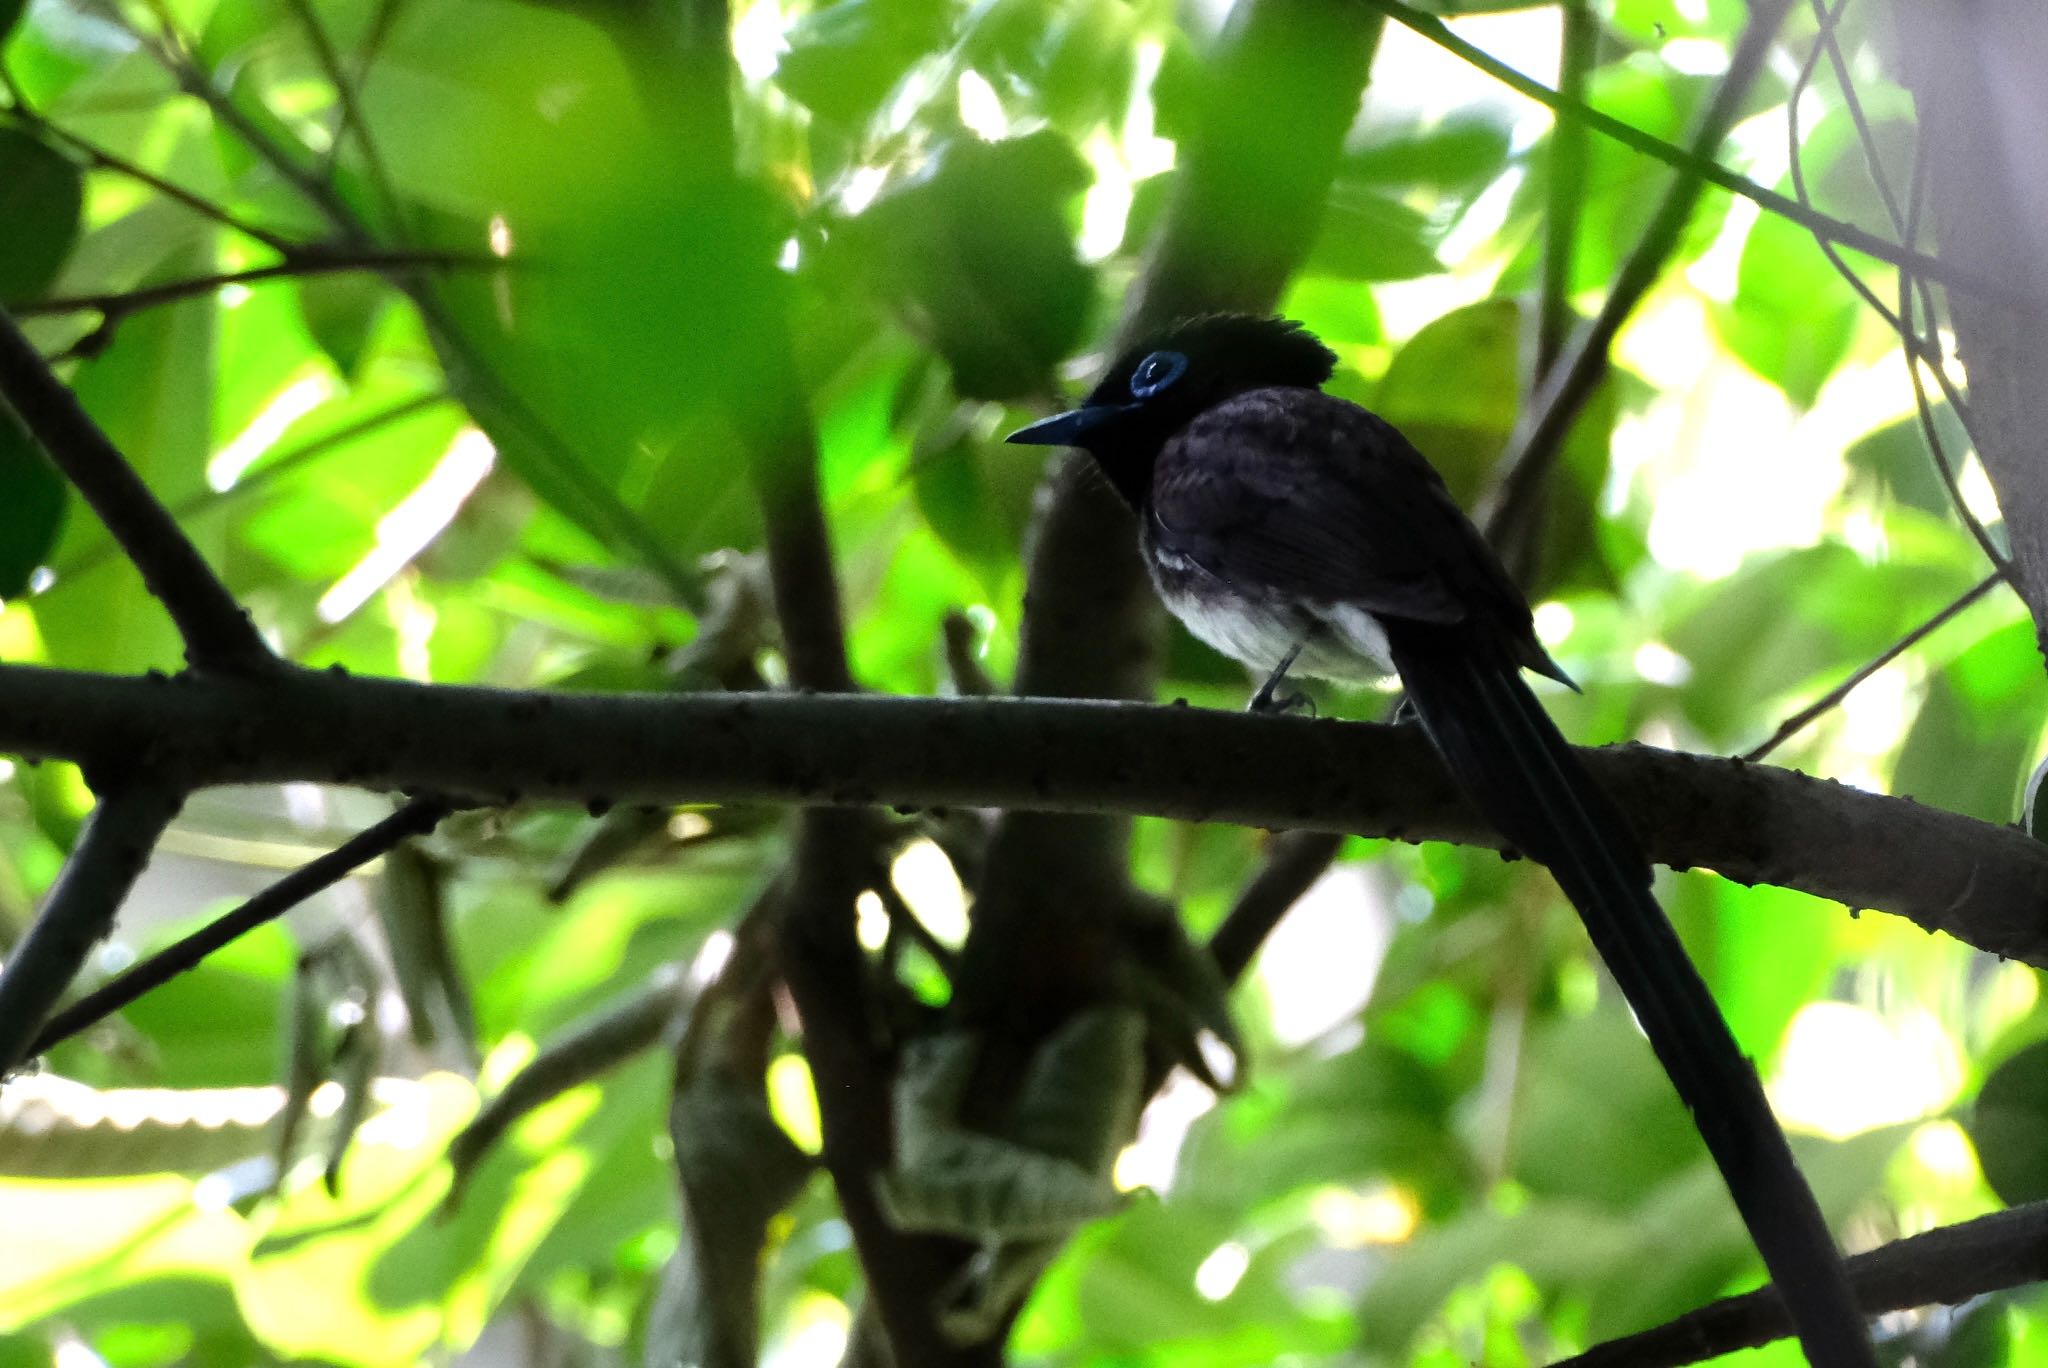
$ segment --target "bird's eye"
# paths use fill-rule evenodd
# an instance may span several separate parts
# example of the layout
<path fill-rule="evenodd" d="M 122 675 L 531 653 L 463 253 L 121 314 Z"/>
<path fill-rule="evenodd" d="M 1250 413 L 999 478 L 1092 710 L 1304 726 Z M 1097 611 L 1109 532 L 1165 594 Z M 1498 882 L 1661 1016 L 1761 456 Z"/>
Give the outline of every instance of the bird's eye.
<path fill-rule="evenodd" d="M 1152 397 L 1175 383 L 1188 369 L 1188 359 L 1184 354 L 1171 351 L 1159 351 L 1150 354 L 1143 359 L 1133 373 L 1129 385 L 1130 392 L 1135 399 L 1142 399 Z"/>

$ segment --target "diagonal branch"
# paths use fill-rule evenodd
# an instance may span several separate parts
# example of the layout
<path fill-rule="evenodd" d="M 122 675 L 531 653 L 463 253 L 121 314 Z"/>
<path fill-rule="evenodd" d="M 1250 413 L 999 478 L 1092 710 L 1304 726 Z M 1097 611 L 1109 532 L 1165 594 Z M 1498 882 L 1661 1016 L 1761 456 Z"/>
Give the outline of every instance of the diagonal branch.
<path fill-rule="evenodd" d="M 28 105 L 21 91 L 10 81 L 4 81 L 12 104 L 9 112 L 36 130 L 64 143 L 92 166 L 127 177 L 206 219 L 249 238 L 289 258 L 304 246 L 253 221 L 237 216 L 227 208 L 103 148 L 46 117 Z"/>
<path fill-rule="evenodd" d="M 31 1043 L 53 1005 L 75 977 L 95 943 L 110 932 L 117 910 L 144 868 L 158 840 L 182 804 L 182 793 L 153 779 L 144 779 L 108 790 L 88 820 L 33 926 L 0 972 L 0 1078 L 28 1059 Z"/>
<path fill-rule="evenodd" d="M 1857 1303 L 1870 1315 L 1934 1304 L 1960 1304 L 1977 1296 L 2048 1280 L 2048 1203 L 2036 1202 L 1898 1240 L 1845 1261 Z M 1606 1342 L 1556 1364 L 1552 1368 L 1672 1368 L 1768 1343 L 1791 1334 L 1783 1303 L 1773 1288 L 1767 1286 L 1745 1294 L 1713 1302 L 1652 1329 Z"/>
<path fill-rule="evenodd" d="M 63 474 L 69 479 L 138 568 L 149 591 L 163 603 L 183 637 L 187 660 L 195 669 L 258 671 L 277 664 L 247 615 L 164 508 L 68 388 L 60 382 L 10 316 L 0 310 L 0 397 L 17 415 Z"/>
<path fill-rule="evenodd" d="M 1786 719 L 1766 740 L 1742 755 L 1744 761 L 1759 762 L 1816 719 L 1839 704 L 1852 691 L 1871 676 L 1944 625 L 2007 579 L 2003 571 L 1991 574 L 1903 636 L 1812 703 Z"/>
<path fill-rule="evenodd" d="M 450 811 L 450 805 L 437 797 L 414 798 L 391 815 L 264 889 L 239 907 L 157 953 L 53 1015 L 38 1034 L 27 1053 L 35 1056 L 86 1030 L 198 964 L 210 954 L 337 883 L 407 839 L 430 832 Z"/>
<path fill-rule="evenodd" d="M 95 311 L 111 319 L 192 297 L 209 294 L 230 285 L 246 285 L 273 280 L 355 272 L 400 272 L 464 266 L 495 270 L 508 264 L 496 257 L 446 252 L 390 251 L 381 249 L 322 251 L 302 248 L 277 263 L 160 283 L 129 290 L 46 298 L 12 305 L 17 317 L 45 316 Z"/>
<path fill-rule="evenodd" d="M 1669 185 L 1652 218 L 1622 266 L 1599 314 L 1576 330 L 1526 406 L 1500 462 L 1500 480 L 1484 502 L 1479 518 L 1496 544 L 1536 543 L 1531 523 L 1546 480 L 1560 458 L 1570 430 L 1608 370 L 1610 348 L 1617 333 L 1665 269 L 1702 192 L 1703 166 L 1728 135 L 1767 57 L 1790 0 L 1758 0 L 1714 97 L 1695 123 L 1687 163 Z"/>

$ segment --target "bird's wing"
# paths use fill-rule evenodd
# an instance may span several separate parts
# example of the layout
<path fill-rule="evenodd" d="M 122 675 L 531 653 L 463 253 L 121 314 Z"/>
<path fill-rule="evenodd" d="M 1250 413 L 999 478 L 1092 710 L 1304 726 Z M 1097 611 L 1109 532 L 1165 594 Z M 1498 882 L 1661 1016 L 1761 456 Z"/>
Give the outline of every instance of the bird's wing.
<path fill-rule="evenodd" d="M 1306 389 L 1266 389 L 1240 395 L 1202 414 L 1166 445 L 1155 468 L 1151 502 L 1152 536 L 1160 549 L 1186 557 L 1240 591 L 1270 590 L 1295 599 L 1356 605 L 1384 615 L 1445 624 L 1495 615 L 1503 589 L 1516 609 L 1521 603 L 1434 470 L 1392 426 L 1349 402 Z"/>

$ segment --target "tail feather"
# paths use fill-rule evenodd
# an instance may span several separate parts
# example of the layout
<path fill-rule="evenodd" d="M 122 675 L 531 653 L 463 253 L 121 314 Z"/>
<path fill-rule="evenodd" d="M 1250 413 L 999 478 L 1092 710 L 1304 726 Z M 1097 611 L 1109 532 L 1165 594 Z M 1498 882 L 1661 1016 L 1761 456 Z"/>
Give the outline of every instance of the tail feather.
<path fill-rule="evenodd" d="M 1592 942 L 1613 975 L 1708 1147 L 1791 1315 L 1809 1361 L 1818 1368 L 1871 1368 L 1875 1361 L 1865 1323 L 1850 1292 L 1838 1252 L 1765 1097 L 1759 1081 L 1651 891 L 1651 866 L 1610 798 L 1593 781 L 1502 649 L 1457 627 L 1389 622 L 1389 645 L 1414 709 L 1455 778 L 1480 809 L 1523 854 L 1547 866 L 1581 916 Z"/>

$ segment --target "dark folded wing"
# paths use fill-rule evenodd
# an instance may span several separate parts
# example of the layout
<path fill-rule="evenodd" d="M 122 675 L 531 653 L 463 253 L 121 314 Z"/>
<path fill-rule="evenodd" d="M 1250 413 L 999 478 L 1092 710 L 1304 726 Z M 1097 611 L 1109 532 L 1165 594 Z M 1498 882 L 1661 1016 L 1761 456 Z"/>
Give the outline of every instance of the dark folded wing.
<path fill-rule="evenodd" d="M 1185 556 L 1244 592 L 1270 591 L 1305 600 L 1355 604 L 1377 613 L 1438 624 L 1477 619 L 1526 619 L 1526 607 L 1433 468 L 1392 426 L 1356 405 L 1309 389 L 1264 389 L 1240 395 L 1203 413 L 1166 445 L 1155 470 L 1150 534 L 1162 549 Z"/>

